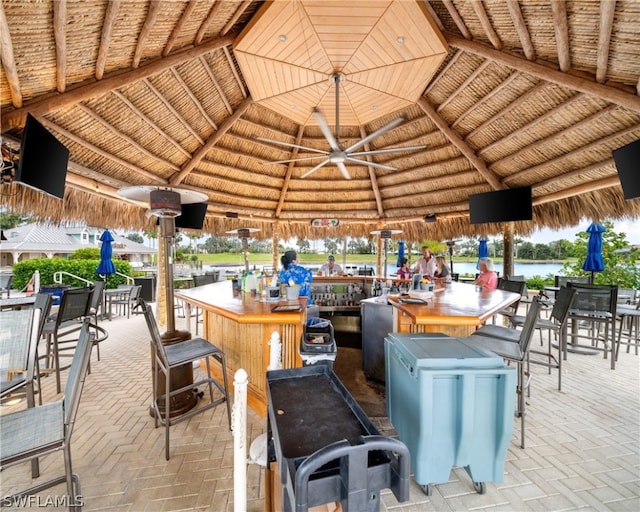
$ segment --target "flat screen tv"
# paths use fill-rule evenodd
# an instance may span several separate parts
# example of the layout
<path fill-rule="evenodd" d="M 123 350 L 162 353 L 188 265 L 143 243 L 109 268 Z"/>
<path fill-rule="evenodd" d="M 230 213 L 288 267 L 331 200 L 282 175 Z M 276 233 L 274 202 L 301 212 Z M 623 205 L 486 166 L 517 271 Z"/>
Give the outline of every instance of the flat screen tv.
<path fill-rule="evenodd" d="M 27 118 L 21 142 L 20 156 L 16 173 L 15 180 L 27 186 L 61 199 L 64 197 L 65 182 L 69 157 L 69 150 L 35 118 L 31 114 L 27 114 Z"/>
<path fill-rule="evenodd" d="M 639 140 L 612 151 L 615 163 L 625 199 L 628 200 L 640 197 L 640 140 Z"/>
<path fill-rule="evenodd" d="M 185 204 L 181 205 L 182 214 L 174 219 L 176 228 L 193 229 L 202 229 L 203 227 L 205 216 L 207 209 L 207 203 L 193 203 L 189 204 Z"/>
<path fill-rule="evenodd" d="M 476 194 L 469 196 L 470 222 L 472 224 L 492 223 L 516 221 L 523 221 L 532 220 L 533 215 L 532 208 L 532 194 L 530 186 L 521 187 Z"/>

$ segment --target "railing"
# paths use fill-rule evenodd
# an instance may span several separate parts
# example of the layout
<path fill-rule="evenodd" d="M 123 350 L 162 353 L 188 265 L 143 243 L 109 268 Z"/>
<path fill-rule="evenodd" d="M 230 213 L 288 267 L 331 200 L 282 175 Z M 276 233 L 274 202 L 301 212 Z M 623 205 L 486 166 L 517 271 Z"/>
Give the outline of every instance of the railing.
<path fill-rule="evenodd" d="M 119 272 L 117 272 L 114 274 L 124 277 L 126 280 L 126 284 L 129 285 L 134 285 L 135 283 L 135 279 L 127 275 L 123 274 Z"/>
<path fill-rule="evenodd" d="M 54 273 L 53 278 L 55 284 L 62 284 L 63 282 L 63 275 L 66 275 L 78 280 L 82 281 L 88 284 L 86 285 L 88 286 L 92 286 L 93 282 L 84 278 L 70 273 L 65 271 L 58 271 Z"/>

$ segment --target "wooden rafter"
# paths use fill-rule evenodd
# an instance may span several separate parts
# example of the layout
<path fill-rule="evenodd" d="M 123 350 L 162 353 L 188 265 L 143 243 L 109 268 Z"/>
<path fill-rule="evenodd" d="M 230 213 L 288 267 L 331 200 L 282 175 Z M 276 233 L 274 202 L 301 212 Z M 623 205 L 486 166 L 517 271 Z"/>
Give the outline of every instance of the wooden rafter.
<path fill-rule="evenodd" d="M 555 36 L 558 56 L 559 66 L 560 71 L 567 72 L 571 67 L 569 40 L 567 14 L 566 9 L 566 5 L 564 1 L 552 1 L 551 4 L 553 16 Z"/>
<path fill-rule="evenodd" d="M 3 67 L 11 94 L 12 102 L 13 106 L 17 108 L 21 108 L 23 99 L 20 87 L 20 83 L 15 61 L 13 47 L 10 33 L 4 9 L 1 1 L 0 3 L 0 55 Z"/>
<path fill-rule="evenodd" d="M 287 168 L 282 187 L 279 200 L 275 212 L 275 217 L 279 218 L 282 212 L 289 187 L 292 174 L 295 167 L 295 162 L 288 162 Z M 300 125 L 296 137 L 295 144 L 300 146 L 304 132 L 304 126 Z M 294 148 L 290 155 L 290 159 L 295 159 L 299 152 L 299 148 Z"/>
<path fill-rule="evenodd" d="M 382 203 L 382 199 L 381 195 L 377 181 L 377 177 L 375 173 L 375 169 L 370 166 L 367 167 L 372 190 L 376 201 L 376 207 L 379 217 L 384 217 L 384 211 Z M 361 125 L 360 130 L 360 135 L 363 140 L 368 135 L 363 127 Z M 370 145 L 365 143 L 364 148 L 365 152 L 370 150 Z M 371 159 L 371 157 L 366 157 L 367 161 Z"/>
<path fill-rule="evenodd" d="M 196 0 L 189 0 L 180 18 L 173 28 L 165 46 L 163 50 L 162 55 L 165 57 L 169 55 L 173 49 L 174 46 L 177 39 L 180 35 L 186 22 L 190 19 L 192 15 L 198 4 Z"/>
<path fill-rule="evenodd" d="M 149 3 L 149 9 L 143 26 L 137 38 L 137 42 L 132 64 L 132 68 L 138 68 L 144 51 L 145 46 L 148 40 L 160 10 L 160 1 L 156 0 L 151 0 Z"/>
<path fill-rule="evenodd" d="M 608 66 L 610 44 L 616 5 L 616 0 L 600 1 L 600 17 L 598 43 L 596 71 L 596 81 L 599 83 L 605 83 Z"/>
<path fill-rule="evenodd" d="M 56 85 L 58 93 L 64 93 L 66 88 L 67 54 L 66 34 L 67 12 L 67 0 L 60 0 L 53 3 L 53 27 L 56 50 Z"/>
<path fill-rule="evenodd" d="M 531 39 L 530 34 L 520 8 L 519 0 L 507 0 L 507 6 L 512 19 L 526 58 L 531 61 L 535 60 L 535 51 Z"/>
<path fill-rule="evenodd" d="M 119 0 L 115 0 L 108 2 L 105 16 L 103 22 L 100 44 L 96 61 L 96 65 L 95 76 L 97 80 L 102 80 L 104 76 L 104 72 L 107 60 L 113 32 L 117 19 L 118 12 L 121 1 Z"/>
<path fill-rule="evenodd" d="M 481 0 L 471 0 L 471 4 L 487 36 L 493 47 L 499 50 L 504 46 L 498 35 L 495 31 L 488 16 Z"/>

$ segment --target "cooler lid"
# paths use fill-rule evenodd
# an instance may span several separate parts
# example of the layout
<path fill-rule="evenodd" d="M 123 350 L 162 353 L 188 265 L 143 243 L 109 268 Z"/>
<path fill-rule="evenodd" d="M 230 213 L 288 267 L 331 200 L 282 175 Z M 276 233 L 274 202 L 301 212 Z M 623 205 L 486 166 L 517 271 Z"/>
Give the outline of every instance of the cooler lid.
<path fill-rule="evenodd" d="M 490 351 L 478 346 L 463 338 L 448 337 L 438 333 L 390 333 L 386 339 L 395 347 L 414 368 L 497 368 L 505 366 L 501 357 Z"/>

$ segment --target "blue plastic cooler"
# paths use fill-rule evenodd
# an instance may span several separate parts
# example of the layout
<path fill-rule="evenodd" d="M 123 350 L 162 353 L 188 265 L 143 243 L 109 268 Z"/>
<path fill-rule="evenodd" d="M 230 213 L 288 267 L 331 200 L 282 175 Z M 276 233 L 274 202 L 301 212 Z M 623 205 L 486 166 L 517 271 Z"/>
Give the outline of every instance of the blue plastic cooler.
<path fill-rule="evenodd" d="M 485 493 L 485 482 L 502 482 L 504 473 L 504 462 L 512 434 L 514 417 L 517 379 L 515 368 L 506 366 L 502 358 L 463 339 L 425 334 L 390 334 L 385 339 L 387 413 L 401 441 L 406 444 L 411 455 L 411 468 L 416 481 L 427 495 L 431 495 L 431 484 L 448 482 L 452 467 L 464 467 L 472 480 L 476 491 Z"/>

